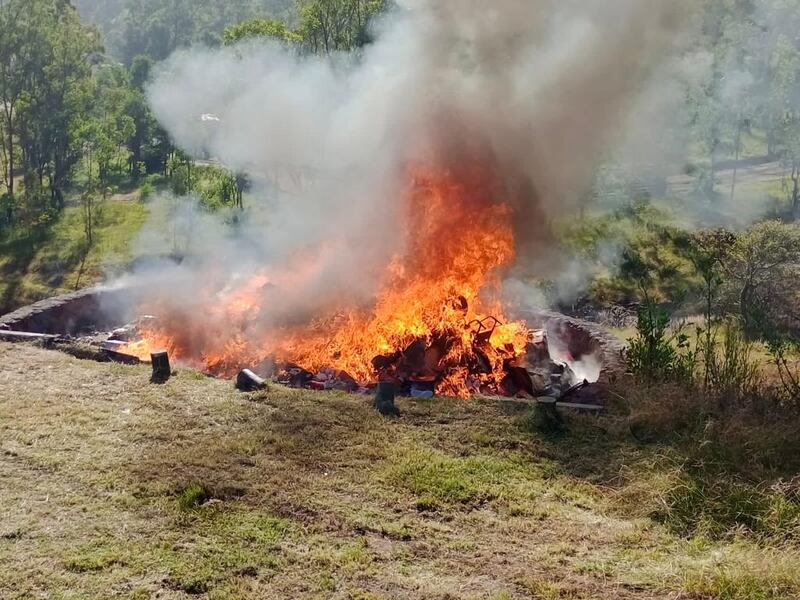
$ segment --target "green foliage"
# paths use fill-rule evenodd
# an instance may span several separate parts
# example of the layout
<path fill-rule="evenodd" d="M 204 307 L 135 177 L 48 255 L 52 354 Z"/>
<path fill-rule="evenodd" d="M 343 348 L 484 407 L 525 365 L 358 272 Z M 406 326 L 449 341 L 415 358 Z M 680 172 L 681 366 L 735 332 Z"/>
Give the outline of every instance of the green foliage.
<path fill-rule="evenodd" d="M 717 341 L 717 332 L 710 338 L 711 342 L 703 350 L 706 377 L 705 382 L 705 392 L 727 403 L 734 403 L 747 399 L 753 398 L 766 391 L 759 364 L 753 357 L 753 343 L 746 338 L 737 319 L 730 319 L 722 326 L 722 342 Z"/>
<path fill-rule="evenodd" d="M 223 41 L 225 45 L 230 45 L 238 43 L 244 40 L 263 38 L 272 39 L 284 42 L 298 42 L 302 39 L 299 35 L 292 33 L 287 27 L 286 23 L 279 20 L 258 18 L 253 19 L 227 27 L 223 34 Z"/>
<path fill-rule="evenodd" d="M 648 301 L 639 311 L 637 325 L 637 336 L 630 341 L 628 352 L 628 360 L 631 371 L 646 382 L 654 383 L 668 381 L 691 382 L 694 366 L 694 356 L 689 347 L 689 338 L 680 330 L 676 333 L 669 333 L 670 320 L 668 312 Z"/>
<path fill-rule="evenodd" d="M 729 283 L 729 302 L 738 306 L 744 326 L 748 332 L 756 334 L 767 329 L 780 331 L 792 326 L 785 319 L 784 309 L 795 306 L 800 288 L 800 225 L 783 223 L 778 221 L 767 221 L 756 225 L 743 234 L 739 235 L 725 259 L 725 270 Z"/>
<path fill-rule="evenodd" d="M 795 408 L 800 408 L 800 339 L 784 335 L 767 334 L 767 346 L 773 363 L 777 370 L 782 392 L 782 399 L 786 404 Z"/>
<path fill-rule="evenodd" d="M 787 539 L 797 539 L 800 534 L 800 498 L 793 491 L 785 495 L 769 488 L 720 476 L 682 471 L 678 474 L 663 498 L 664 506 L 663 514 L 655 515 L 681 535 L 704 535 L 717 538 L 742 530 L 760 537 L 776 540 Z"/>
<path fill-rule="evenodd" d="M 639 301 L 644 285 L 650 298 L 658 302 L 674 304 L 685 298 L 695 284 L 696 275 L 691 262 L 686 255 L 687 236 L 681 225 L 666 208 L 651 201 L 643 200 L 621 208 L 567 223 L 559 233 L 566 250 L 581 261 L 593 276 L 588 294 L 600 305 L 627 304 Z"/>
<path fill-rule="evenodd" d="M 362 46 L 369 42 L 368 27 L 372 18 L 387 7 L 387 0 L 299 0 L 300 25 L 298 31 L 310 52 L 317 54 L 328 54 L 339 51 L 349 51 Z"/>
<path fill-rule="evenodd" d="M 112 52 L 129 65 L 137 56 L 146 55 L 157 61 L 165 59 L 176 49 L 199 43 L 209 46 L 219 45 L 227 27 L 253 19 L 284 18 L 291 16 L 293 0 L 174 0 L 167 2 L 163 0 L 126 0 L 122 18 L 104 22 L 107 38 L 111 43 Z"/>
<path fill-rule="evenodd" d="M 88 163 L 88 187 L 102 189 L 108 186 L 113 172 L 125 172 L 130 164 L 131 152 L 124 144 L 136 134 L 137 123 L 128 111 L 132 106 L 135 93 L 130 87 L 127 70 L 118 65 L 105 65 L 99 69 L 96 78 L 96 91 L 93 117 L 85 123 L 82 136 Z M 97 167 L 95 172 L 93 165 Z"/>
<path fill-rule="evenodd" d="M 242 203 L 242 196 L 245 183 L 242 177 L 238 177 L 229 171 L 221 168 L 205 166 L 194 169 L 193 189 L 199 193 L 202 203 L 207 207 L 213 209 L 236 206 L 241 207 Z"/>
<path fill-rule="evenodd" d="M 14 157 L 20 155 L 25 175 L 35 174 L 41 185 L 46 177 L 49 181 L 54 205 L 63 209 L 63 192 L 68 182 L 70 171 L 79 157 L 78 132 L 88 111 L 91 85 L 91 57 L 99 48 L 99 41 L 94 31 L 84 26 L 70 4 L 56 0 L 10 0 L 0 5 L 0 28 L 4 32 L 0 46 L 0 104 L 3 108 L 3 153 L 11 163 L 5 171 L 8 178 L 6 185 L 13 192 L 13 182 L 10 178 L 15 166 Z"/>
<path fill-rule="evenodd" d="M 190 511 L 196 509 L 209 500 L 211 496 L 207 490 L 201 484 L 191 484 L 181 491 L 178 495 L 178 505 L 182 511 Z"/>

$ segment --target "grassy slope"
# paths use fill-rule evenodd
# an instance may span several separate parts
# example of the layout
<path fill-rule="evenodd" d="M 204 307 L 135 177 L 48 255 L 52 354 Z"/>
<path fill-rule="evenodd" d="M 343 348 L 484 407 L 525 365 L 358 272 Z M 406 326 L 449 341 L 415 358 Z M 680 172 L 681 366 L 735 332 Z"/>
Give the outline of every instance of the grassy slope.
<path fill-rule="evenodd" d="M 672 472 L 663 450 L 619 440 L 614 419 L 572 421 L 570 436 L 554 439 L 535 432 L 528 408 L 485 401 L 400 402 L 404 416 L 394 421 L 377 417 L 364 397 L 305 393 L 277 388 L 257 395 L 238 395 L 229 382 L 211 380 L 186 369 L 162 387 L 149 385 L 147 368 L 81 362 L 56 352 L 0 344 L 0 596 L 4 598 L 185 598 L 193 594 L 212 599 L 255 598 L 529 598 L 556 599 L 692 597 L 734 599 L 796 598 L 800 591 L 800 550 L 732 538 L 725 542 L 679 538 L 647 517 L 660 481 L 669 481 Z"/>
<path fill-rule="evenodd" d="M 123 266 L 129 259 L 129 245 L 147 218 L 147 207 L 130 195 L 111 197 L 102 207 L 96 228 L 94 245 L 86 252 L 81 208 L 76 206 L 66 208 L 57 222 L 34 239 L 14 238 L 0 241 L 0 315 L 21 306 L 58 293 L 68 292 L 98 282 L 107 273 Z"/>

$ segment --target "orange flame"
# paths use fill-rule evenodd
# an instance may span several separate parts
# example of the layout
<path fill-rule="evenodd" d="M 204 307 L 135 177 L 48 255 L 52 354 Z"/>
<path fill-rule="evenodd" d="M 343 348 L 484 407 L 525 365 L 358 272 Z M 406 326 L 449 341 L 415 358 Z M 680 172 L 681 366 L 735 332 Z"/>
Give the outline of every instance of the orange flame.
<path fill-rule="evenodd" d="M 492 201 L 489 180 L 481 171 L 465 180 L 448 173 L 420 171 L 413 176 L 404 211 L 407 235 L 406 247 L 386 267 L 373 308 L 354 307 L 331 315 L 320 315 L 311 324 L 276 326 L 255 336 L 249 331 L 249 320 L 264 301 L 264 290 L 271 285 L 293 285 L 292 278 L 269 276 L 267 270 L 243 284 L 218 293 L 208 292 L 192 309 L 208 316 L 201 329 L 188 317 L 173 314 L 161 315 L 157 327 L 147 329 L 143 343 L 131 345 L 127 351 L 146 356 L 153 347 L 166 348 L 175 359 L 196 365 L 215 375 L 233 375 L 241 368 L 257 364 L 267 358 L 293 363 L 313 372 L 328 368 L 344 371 L 362 384 L 376 380 L 374 357 L 403 351 L 417 340 L 429 347 L 438 345 L 438 351 L 428 351 L 426 369 L 438 378 L 437 390 L 440 394 L 467 397 L 485 385 L 498 385 L 504 374 L 504 364 L 525 354 L 530 332 L 523 323 L 506 323 L 499 297 L 500 271 L 514 262 L 515 249 L 510 206 Z M 476 347 L 491 366 L 478 377 L 468 367 L 468 361 L 476 355 Z M 157 315 L 157 308 L 146 307 Z"/>

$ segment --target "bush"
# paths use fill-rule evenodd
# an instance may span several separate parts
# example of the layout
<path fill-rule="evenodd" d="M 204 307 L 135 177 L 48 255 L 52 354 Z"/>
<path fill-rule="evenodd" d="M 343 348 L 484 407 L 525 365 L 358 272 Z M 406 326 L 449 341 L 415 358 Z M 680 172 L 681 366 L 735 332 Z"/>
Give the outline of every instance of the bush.
<path fill-rule="evenodd" d="M 207 490 L 202 486 L 198 484 L 192 484 L 181 491 L 178 497 L 178 503 L 181 510 L 186 511 L 190 511 L 204 504 L 211 496 Z"/>
<path fill-rule="evenodd" d="M 647 303 L 639 310 L 637 326 L 637 336 L 631 340 L 628 352 L 628 360 L 631 371 L 637 376 L 649 383 L 675 381 L 687 383 L 691 381 L 694 368 L 694 355 L 689 349 L 689 338 L 680 329 L 674 334 L 668 334 L 670 322 L 667 312 L 651 303 Z"/>
<path fill-rule="evenodd" d="M 141 185 L 140 190 L 140 200 L 145 201 L 149 200 L 155 193 L 156 189 L 152 181 L 148 179 Z"/>
<path fill-rule="evenodd" d="M 768 336 L 767 344 L 773 363 L 776 367 L 780 383 L 779 394 L 781 392 L 783 404 L 791 408 L 800 409 L 800 340 L 784 336 Z"/>
<path fill-rule="evenodd" d="M 762 377 L 758 363 L 753 358 L 753 343 L 746 338 L 738 320 L 730 319 L 722 329 L 722 341 L 720 345 L 717 330 L 709 337 L 698 336 L 705 364 L 704 383 L 704 392 L 723 402 L 734 403 L 749 399 L 761 398 L 767 391 L 767 387 Z"/>

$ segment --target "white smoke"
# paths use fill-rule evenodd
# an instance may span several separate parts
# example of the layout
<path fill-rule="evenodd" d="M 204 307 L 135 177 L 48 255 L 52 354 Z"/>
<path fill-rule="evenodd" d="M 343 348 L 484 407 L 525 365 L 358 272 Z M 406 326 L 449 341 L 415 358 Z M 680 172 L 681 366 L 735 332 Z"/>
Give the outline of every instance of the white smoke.
<path fill-rule="evenodd" d="M 270 43 L 249 43 L 232 48 L 182 51 L 167 61 L 148 90 L 153 112 L 179 146 L 196 156 L 210 156 L 253 179 L 258 205 L 252 205 L 233 236 L 195 232 L 199 239 L 211 240 L 191 262 L 182 289 L 189 296 L 194 285 L 207 285 L 207 265 L 222 265 L 231 277 L 265 265 L 286 265 L 302 256 L 315 255 L 315 272 L 273 301 L 270 310 L 311 315 L 322 304 L 368 302 L 388 260 L 404 243 L 399 198 L 408 164 L 421 163 L 456 169 L 462 161 L 484 160 L 497 174 L 498 195 L 514 204 L 521 263 L 540 264 L 547 220 L 577 207 L 608 144 L 619 132 L 637 101 L 646 96 L 658 67 L 680 42 L 684 1 L 624 0 L 603 3 L 568 0 L 400 0 L 399 7 L 376 24 L 375 42 L 356 55 L 325 58 L 302 56 Z"/>

